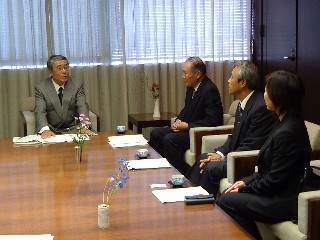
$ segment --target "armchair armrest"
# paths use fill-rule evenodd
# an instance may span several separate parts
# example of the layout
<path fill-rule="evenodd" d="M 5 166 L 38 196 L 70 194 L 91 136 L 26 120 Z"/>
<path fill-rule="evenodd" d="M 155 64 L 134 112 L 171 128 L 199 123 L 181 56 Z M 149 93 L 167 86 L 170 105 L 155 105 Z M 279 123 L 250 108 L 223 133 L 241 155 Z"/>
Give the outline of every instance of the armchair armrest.
<path fill-rule="evenodd" d="M 196 158 L 201 154 L 202 138 L 203 136 L 210 135 L 229 134 L 230 134 L 234 126 L 232 125 L 221 125 L 223 126 L 211 127 L 201 127 L 191 128 L 189 132 L 190 140 L 190 151 L 194 153 Z"/>
<path fill-rule="evenodd" d="M 254 173 L 256 165 L 257 165 L 257 156 L 259 152 L 259 150 L 254 150 L 250 151 L 246 151 L 232 152 L 227 155 L 227 176 L 229 183 L 233 183 L 241 179 Z"/>
<path fill-rule="evenodd" d="M 22 122 L 23 130 L 23 135 L 25 136 L 33 134 L 35 134 L 36 130 L 35 131 L 36 127 L 35 115 L 33 111 L 20 111 L 20 117 Z"/>
<path fill-rule="evenodd" d="M 89 117 L 92 124 L 92 130 L 97 131 L 95 132 L 100 132 L 100 116 L 99 116 L 94 112 L 91 110 L 89 110 Z"/>
<path fill-rule="evenodd" d="M 317 191 L 303 192 L 299 194 L 298 201 L 298 228 L 300 231 L 308 236 L 308 239 L 320 239 L 319 223 L 320 221 L 320 190 Z"/>

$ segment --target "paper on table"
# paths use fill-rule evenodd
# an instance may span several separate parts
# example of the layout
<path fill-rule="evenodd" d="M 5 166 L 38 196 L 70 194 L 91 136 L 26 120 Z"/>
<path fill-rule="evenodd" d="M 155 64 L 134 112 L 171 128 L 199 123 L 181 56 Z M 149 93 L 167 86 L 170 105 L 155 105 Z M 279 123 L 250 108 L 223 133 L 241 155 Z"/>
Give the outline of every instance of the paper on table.
<path fill-rule="evenodd" d="M 157 159 L 149 159 L 131 160 L 127 161 L 128 163 L 128 169 L 142 169 L 161 168 L 170 168 L 171 166 L 167 160 L 166 158 L 161 158 Z"/>
<path fill-rule="evenodd" d="M 115 148 L 116 147 L 123 147 L 134 146 L 147 145 L 148 143 L 148 141 L 144 138 L 142 134 L 138 134 L 136 135 L 132 135 L 116 136 L 112 136 L 108 137 L 108 141 L 111 146 Z"/>
<path fill-rule="evenodd" d="M 185 196 L 189 196 L 201 194 L 206 195 L 210 194 L 204 189 L 200 186 L 199 187 L 179 188 L 171 189 L 157 190 L 153 190 L 152 193 L 163 203 L 167 202 L 171 202 L 184 201 Z"/>
<path fill-rule="evenodd" d="M 54 238 L 54 236 L 50 234 L 42 234 L 40 235 L 0 235 L 0 240 L 53 240 Z"/>
<path fill-rule="evenodd" d="M 27 135 L 29 136 L 19 137 L 14 137 L 13 139 L 13 143 L 16 144 L 31 144 L 48 143 L 57 143 L 66 142 L 66 140 L 65 135 L 58 135 L 52 136 L 48 138 L 44 139 L 42 139 L 40 135 Z"/>

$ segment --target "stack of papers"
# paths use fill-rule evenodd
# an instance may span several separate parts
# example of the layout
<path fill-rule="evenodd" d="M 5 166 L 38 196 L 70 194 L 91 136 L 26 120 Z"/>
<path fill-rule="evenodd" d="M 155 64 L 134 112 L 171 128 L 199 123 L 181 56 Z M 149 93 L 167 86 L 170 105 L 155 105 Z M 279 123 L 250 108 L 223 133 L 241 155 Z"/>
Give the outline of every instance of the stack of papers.
<path fill-rule="evenodd" d="M 55 237 L 50 234 L 43 234 L 39 235 L 0 235 L 0 240 L 53 240 L 54 238 Z"/>
<path fill-rule="evenodd" d="M 58 135 L 52 136 L 48 138 L 44 139 L 42 139 L 40 135 L 30 135 L 22 137 L 14 137 L 13 139 L 13 143 L 16 144 L 30 144 L 49 143 L 53 143 L 72 142 L 74 137 L 77 139 L 77 134 L 61 134 L 63 135 Z M 85 140 L 89 140 L 91 138 L 88 136 L 86 136 Z"/>
<path fill-rule="evenodd" d="M 171 166 L 169 162 L 168 162 L 166 158 L 161 158 L 159 159 L 149 159 L 131 160 L 127 161 L 128 163 L 128 169 L 144 169 L 161 168 L 170 168 Z"/>
<path fill-rule="evenodd" d="M 147 145 L 148 143 L 148 141 L 144 138 L 142 134 L 138 134 L 136 135 L 132 135 L 116 136 L 112 136 L 108 137 L 108 141 L 110 145 L 114 148 L 121 147 L 125 147 L 136 146 Z"/>
<path fill-rule="evenodd" d="M 205 195 L 209 195 L 209 193 L 204 189 L 200 186 L 199 187 L 179 188 L 170 189 L 158 190 L 153 190 L 152 193 L 163 203 L 167 202 L 171 202 L 184 201 L 185 196 L 189 196 L 202 194 Z"/>

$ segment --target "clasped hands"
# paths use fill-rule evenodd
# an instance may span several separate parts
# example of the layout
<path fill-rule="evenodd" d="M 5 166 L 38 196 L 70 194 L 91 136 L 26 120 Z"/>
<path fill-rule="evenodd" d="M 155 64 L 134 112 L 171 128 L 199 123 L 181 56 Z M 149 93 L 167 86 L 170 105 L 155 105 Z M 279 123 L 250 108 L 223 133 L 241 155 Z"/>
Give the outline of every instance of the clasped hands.
<path fill-rule="evenodd" d="M 208 152 L 207 157 L 208 158 L 200 160 L 200 164 L 199 169 L 200 167 L 200 173 L 202 173 L 205 166 L 207 164 L 210 162 L 215 161 L 220 161 L 224 160 L 224 157 L 217 153 L 209 153 Z"/>
<path fill-rule="evenodd" d="M 177 132 L 182 131 L 188 129 L 188 123 L 184 122 L 180 121 L 182 120 L 177 119 L 172 125 L 171 127 L 174 132 Z"/>

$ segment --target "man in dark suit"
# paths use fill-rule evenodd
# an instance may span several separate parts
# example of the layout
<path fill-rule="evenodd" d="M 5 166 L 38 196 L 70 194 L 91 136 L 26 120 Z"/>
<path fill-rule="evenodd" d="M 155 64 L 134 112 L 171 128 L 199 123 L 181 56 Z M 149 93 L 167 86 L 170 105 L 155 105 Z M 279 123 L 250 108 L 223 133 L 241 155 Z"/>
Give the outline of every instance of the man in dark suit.
<path fill-rule="evenodd" d="M 183 79 L 186 83 L 187 89 L 185 100 L 185 106 L 179 114 L 171 127 L 157 128 L 151 131 L 149 145 L 164 157 L 178 170 L 183 174 L 186 174 L 190 167 L 184 160 L 184 154 L 186 150 L 190 148 L 189 131 L 190 128 L 202 126 L 217 126 L 223 124 L 223 110 L 219 91 L 216 86 L 206 75 L 206 67 L 202 60 L 198 57 L 191 57 L 186 60 L 183 66 Z"/>
<path fill-rule="evenodd" d="M 76 133 L 76 126 L 75 117 L 79 117 L 80 114 L 84 114 L 87 118 L 89 115 L 89 108 L 86 99 L 82 81 L 73 79 L 69 75 L 69 63 L 66 57 L 59 55 L 52 55 L 47 62 L 47 66 L 50 76 L 50 77 L 38 83 L 35 87 L 35 106 L 36 128 L 37 132 L 40 133 L 42 138 L 47 138 L 56 134 L 72 133 Z M 87 135 L 93 135 L 93 131 L 87 130 Z"/>
<path fill-rule="evenodd" d="M 235 95 L 236 98 L 240 100 L 236 113 L 234 127 L 232 134 L 228 136 L 226 142 L 220 147 L 213 149 L 213 153 L 205 153 L 199 156 L 199 157 L 188 174 L 187 177 L 193 184 L 202 186 L 205 189 L 210 193 L 216 195 L 219 189 L 219 183 L 221 179 L 227 176 L 227 171 L 226 156 L 229 152 L 236 151 L 257 150 L 261 148 L 268 136 L 276 120 L 276 116 L 266 108 L 262 93 L 256 90 L 259 84 L 258 81 L 258 75 L 256 66 L 251 61 L 239 61 L 236 64 L 228 81 L 229 85 L 229 93 Z"/>
<path fill-rule="evenodd" d="M 266 78 L 266 85 L 264 97 L 267 107 L 270 111 L 276 112 L 277 116 L 277 121 L 272 132 L 261 148 L 257 157 L 258 171 L 236 182 L 223 193 L 217 203 L 228 214 L 242 227 L 252 235 L 256 239 L 262 239 L 256 224 L 257 221 L 271 224 L 291 220 L 293 211 L 298 199 L 298 188 L 306 166 L 310 165 L 311 149 L 309 137 L 302 114 L 301 104 L 304 94 L 304 87 L 302 82 L 296 75 L 286 71 L 277 71 L 269 74 Z"/>

